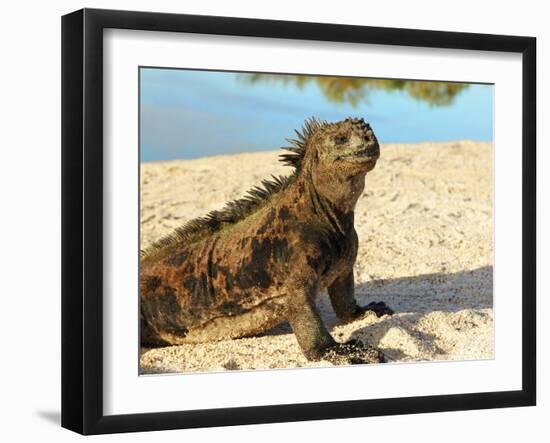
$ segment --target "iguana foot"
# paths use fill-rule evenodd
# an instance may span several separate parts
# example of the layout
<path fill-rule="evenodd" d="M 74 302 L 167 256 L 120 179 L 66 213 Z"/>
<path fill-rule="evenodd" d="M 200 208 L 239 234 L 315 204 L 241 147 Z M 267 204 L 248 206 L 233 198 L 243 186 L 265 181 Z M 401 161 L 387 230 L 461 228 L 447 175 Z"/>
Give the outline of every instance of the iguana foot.
<path fill-rule="evenodd" d="M 364 344 L 356 340 L 350 340 L 345 343 L 337 343 L 324 350 L 322 354 L 321 359 L 329 362 L 335 365 L 363 364 L 380 363 L 385 363 L 386 361 L 384 354 L 378 349 L 372 346 Z"/>
<path fill-rule="evenodd" d="M 366 312 L 371 311 L 375 313 L 377 317 L 381 317 L 384 315 L 391 315 L 395 312 L 383 302 L 372 302 L 365 306 L 359 306 L 356 312 L 356 316 L 361 316 Z"/>

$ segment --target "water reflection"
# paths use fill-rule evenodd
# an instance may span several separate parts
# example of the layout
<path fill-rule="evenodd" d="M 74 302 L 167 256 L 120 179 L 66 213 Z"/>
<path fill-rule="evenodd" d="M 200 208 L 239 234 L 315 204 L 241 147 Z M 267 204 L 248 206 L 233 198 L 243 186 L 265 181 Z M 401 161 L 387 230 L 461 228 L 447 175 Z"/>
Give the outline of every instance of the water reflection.
<path fill-rule="evenodd" d="M 301 89 L 309 83 L 315 83 L 329 101 L 337 103 L 348 103 L 356 107 L 360 102 L 368 102 L 369 94 L 373 90 L 394 91 L 402 91 L 408 94 L 412 98 L 426 102 L 434 106 L 444 106 L 452 104 L 455 98 L 460 92 L 469 87 L 469 84 L 463 83 L 440 82 L 391 79 L 375 79 L 351 77 L 314 76 L 304 75 L 276 75 L 255 73 L 257 74 L 241 74 L 240 78 L 246 82 L 253 84 L 261 82 L 281 82 L 285 84 L 293 84 Z"/>

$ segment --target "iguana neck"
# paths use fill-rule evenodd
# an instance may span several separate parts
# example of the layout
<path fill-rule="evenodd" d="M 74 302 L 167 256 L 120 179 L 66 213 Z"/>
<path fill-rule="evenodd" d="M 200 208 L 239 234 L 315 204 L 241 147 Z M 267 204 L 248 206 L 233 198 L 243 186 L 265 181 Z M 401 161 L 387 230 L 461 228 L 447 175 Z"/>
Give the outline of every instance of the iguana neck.
<path fill-rule="evenodd" d="M 312 180 L 307 177 L 302 176 L 297 178 L 294 184 L 295 190 L 299 198 L 295 200 L 297 213 L 304 216 L 310 215 L 316 222 L 321 224 L 340 235 L 346 235 L 353 228 L 354 216 L 354 208 L 355 204 L 351 205 L 348 200 L 334 201 L 330 199 L 315 186 Z"/>

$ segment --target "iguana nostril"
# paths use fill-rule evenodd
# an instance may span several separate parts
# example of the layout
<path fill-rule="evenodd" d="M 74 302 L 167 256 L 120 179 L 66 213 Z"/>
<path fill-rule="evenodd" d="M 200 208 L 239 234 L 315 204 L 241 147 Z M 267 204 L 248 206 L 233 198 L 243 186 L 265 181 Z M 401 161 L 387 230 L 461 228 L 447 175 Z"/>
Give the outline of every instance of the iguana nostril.
<path fill-rule="evenodd" d="M 370 127 L 370 126 L 366 128 L 363 128 L 363 136 L 364 140 L 369 141 L 376 141 L 376 139 L 374 133 Z"/>

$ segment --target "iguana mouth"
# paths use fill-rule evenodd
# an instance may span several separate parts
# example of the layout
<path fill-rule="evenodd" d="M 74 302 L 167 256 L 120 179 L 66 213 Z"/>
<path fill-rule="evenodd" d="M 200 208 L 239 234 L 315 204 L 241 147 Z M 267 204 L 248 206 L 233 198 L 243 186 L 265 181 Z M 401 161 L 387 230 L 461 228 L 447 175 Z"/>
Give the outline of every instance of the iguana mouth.
<path fill-rule="evenodd" d="M 379 158 L 380 154 L 380 149 L 378 143 L 370 143 L 363 145 L 359 148 L 348 154 L 340 157 L 341 159 L 351 161 L 357 161 L 361 162 L 368 161 L 375 161 Z"/>

